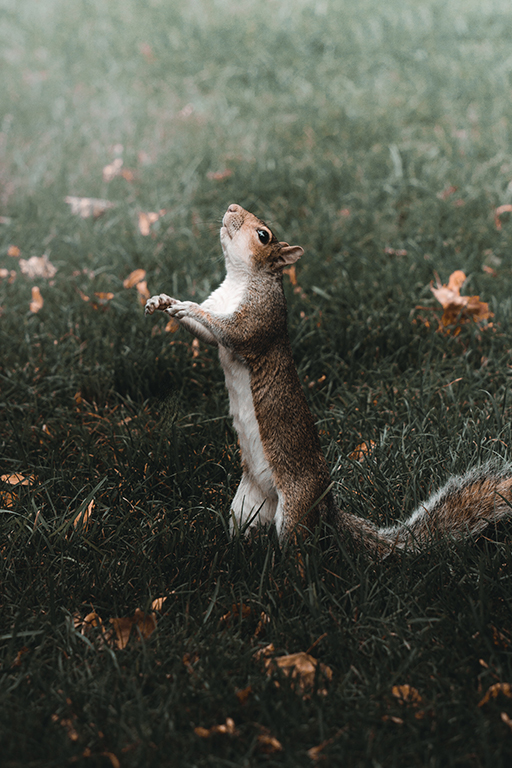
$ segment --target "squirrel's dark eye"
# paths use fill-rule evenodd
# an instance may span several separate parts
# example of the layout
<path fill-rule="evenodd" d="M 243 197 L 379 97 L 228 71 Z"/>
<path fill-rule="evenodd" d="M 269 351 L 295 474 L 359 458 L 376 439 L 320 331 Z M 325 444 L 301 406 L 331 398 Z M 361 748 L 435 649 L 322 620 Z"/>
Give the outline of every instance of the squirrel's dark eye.
<path fill-rule="evenodd" d="M 263 245 L 265 245 L 269 242 L 270 238 L 269 234 L 266 230 L 258 229 L 257 232 L 258 237 L 260 241 Z"/>

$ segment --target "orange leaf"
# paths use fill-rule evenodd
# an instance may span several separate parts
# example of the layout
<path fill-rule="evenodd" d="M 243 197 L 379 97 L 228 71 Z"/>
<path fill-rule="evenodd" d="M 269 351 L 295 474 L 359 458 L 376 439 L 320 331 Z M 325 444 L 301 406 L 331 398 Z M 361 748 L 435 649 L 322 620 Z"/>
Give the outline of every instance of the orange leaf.
<path fill-rule="evenodd" d="M 266 754 L 271 754 L 283 750 L 283 746 L 278 739 L 270 734 L 264 733 L 260 733 L 257 738 L 257 746 L 260 751 Z"/>
<path fill-rule="evenodd" d="M 228 178 L 232 175 L 233 171 L 229 169 L 223 169 L 225 170 L 214 172 L 207 172 L 207 178 L 211 180 L 219 181 Z"/>
<path fill-rule="evenodd" d="M 93 511 L 95 504 L 94 500 L 91 500 L 86 510 L 84 510 L 75 517 L 73 521 L 73 525 L 75 529 L 81 528 L 85 531 L 89 526 L 90 522 L 89 521 Z"/>
<path fill-rule="evenodd" d="M 32 299 L 29 308 L 32 313 L 38 313 L 43 306 L 44 301 L 39 289 L 37 286 L 33 286 L 31 291 Z"/>
<path fill-rule="evenodd" d="M 495 215 L 494 219 L 497 230 L 501 230 L 502 228 L 500 217 L 501 214 L 507 212 L 512 212 L 512 204 L 505 204 L 498 207 L 495 211 Z"/>
<path fill-rule="evenodd" d="M 5 474 L 0 476 L 0 480 L 11 485 L 23 485 L 25 486 L 32 485 L 35 479 L 33 475 L 26 477 L 20 473 L 16 473 L 12 474 Z"/>
<path fill-rule="evenodd" d="M 180 327 L 180 323 L 177 319 L 173 317 L 167 323 L 164 330 L 167 332 L 174 333 L 178 331 Z"/>
<path fill-rule="evenodd" d="M 227 718 L 225 724 L 215 725 L 208 729 L 200 726 L 194 728 L 194 732 L 201 738 L 208 738 L 215 734 L 237 735 L 234 722 L 232 718 Z"/>
<path fill-rule="evenodd" d="M 115 204 L 105 199 L 69 196 L 68 196 L 63 199 L 71 206 L 71 214 L 78 215 L 84 219 L 91 217 L 97 218 L 103 214 L 106 210 L 114 208 Z"/>
<path fill-rule="evenodd" d="M 359 462 L 363 462 L 367 455 L 371 453 L 374 449 L 376 445 L 375 441 L 371 440 L 368 442 L 362 442 L 349 454 L 349 458 Z"/>
<path fill-rule="evenodd" d="M 46 278 L 52 278 L 56 273 L 56 268 L 49 260 L 47 255 L 45 253 L 40 257 L 34 256 L 27 260 L 21 258 L 19 262 L 21 272 L 31 278 L 39 277 Z"/>
<path fill-rule="evenodd" d="M 19 247 L 12 245 L 11 244 L 8 248 L 7 253 L 8 256 L 14 257 L 16 258 L 20 256 L 21 252 Z"/>
<path fill-rule="evenodd" d="M 489 702 L 493 698 L 497 698 L 500 693 L 504 695 L 509 698 L 512 698 L 512 685 L 509 683 L 503 683 L 499 682 L 501 683 L 496 683 L 490 686 L 488 690 L 484 696 L 481 700 L 478 705 L 480 707 Z"/>
<path fill-rule="evenodd" d="M 289 278 L 292 285 L 295 286 L 298 284 L 296 274 L 296 270 L 295 265 L 291 265 L 290 267 L 285 268 L 282 270 L 283 274 L 287 274 Z"/>
<path fill-rule="evenodd" d="M 138 268 L 134 270 L 127 276 L 123 282 L 123 287 L 127 289 L 131 288 L 143 281 L 146 275 L 146 270 Z"/>
<path fill-rule="evenodd" d="M 417 689 L 407 684 L 403 685 L 392 686 L 392 695 L 400 701 L 400 703 L 407 704 L 411 704 L 412 706 L 416 706 L 422 702 L 422 698 Z"/>
<path fill-rule="evenodd" d="M 151 225 L 159 219 L 162 212 L 158 213 L 154 212 L 150 212 L 146 213 L 142 212 L 138 216 L 138 225 L 140 233 L 144 236 L 148 236 L 150 232 Z"/>
<path fill-rule="evenodd" d="M 313 691 L 318 667 L 322 675 L 329 681 L 332 679 L 332 670 L 327 666 L 319 662 L 315 658 L 304 652 L 297 653 L 283 656 L 272 659 L 267 656 L 265 662 L 265 666 L 269 675 L 279 669 L 288 677 L 290 677 L 296 681 L 298 685 L 298 691 L 307 696 Z M 324 687 L 317 690 L 320 695 L 326 695 L 327 691 Z"/>
<path fill-rule="evenodd" d="M 460 290 L 466 279 L 465 273 L 460 270 L 456 270 L 450 277 L 447 285 L 440 285 L 439 280 L 436 288 L 431 284 L 431 291 L 442 306 L 444 311 L 441 320 L 442 327 L 446 328 L 449 326 L 459 326 L 473 320 L 477 322 L 488 319 L 494 315 L 489 310 L 488 303 L 480 301 L 479 296 L 460 296 Z"/>
<path fill-rule="evenodd" d="M 111 292 L 95 292 L 95 296 L 101 301 L 99 302 L 106 302 L 111 300 L 114 298 L 114 294 Z"/>
<path fill-rule="evenodd" d="M 144 305 L 146 301 L 150 298 L 151 295 L 149 291 L 147 286 L 147 282 L 144 280 L 137 283 L 136 288 L 140 298 L 141 303 Z"/>
<path fill-rule="evenodd" d="M 105 166 L 102 171 L 103 181 L 109 182 L 121 174 L 121 169 L 124 161 L 120 158 L 116 158 L 113 162 Z"/>

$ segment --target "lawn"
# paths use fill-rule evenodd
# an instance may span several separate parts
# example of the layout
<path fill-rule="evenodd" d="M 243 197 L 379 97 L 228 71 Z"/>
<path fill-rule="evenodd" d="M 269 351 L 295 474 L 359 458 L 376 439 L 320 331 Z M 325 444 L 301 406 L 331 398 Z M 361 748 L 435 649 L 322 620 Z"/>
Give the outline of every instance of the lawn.
<path fill-rule="evenodd" d="M 156 292 L 202 302 L 225 274 L 217 230 L 228 203 L 236 202 L 268 221 L 280 239 L 305 247 L 295 275 L 285 276 L 293 352 L 332 472 L 340 505 L 384 525 L 403 517 L 449 477 L 483 461 L 512 457 L 512 214 L 512 149 L 512 6 L 504 0 L 258 0 L 109 0 L 0 0 L 0 741 L 3 763 L 10 768 L 49 766 L 350 766 L 387 767 L 508 766 L 512 758 L 512 525 L 504 524 L 466 542 L 441 541 L 420 555 L 395 555 L 378 562 L 324 527 L 296 549 L 280 545 L 270 528 L 249 541 L 228 536 L 229 506 L 242 471 L 217 352 L 156 316 L 144 318 L 144 297 Z M 430 284 L 446 284 L 456 269 L 468 276 L 460 292 L 489 306 L 486 320 L 458 317 L 447 327 Z M 312 657 L 310 675 L 286 675 L 286 656 L 303 652 Z"/>

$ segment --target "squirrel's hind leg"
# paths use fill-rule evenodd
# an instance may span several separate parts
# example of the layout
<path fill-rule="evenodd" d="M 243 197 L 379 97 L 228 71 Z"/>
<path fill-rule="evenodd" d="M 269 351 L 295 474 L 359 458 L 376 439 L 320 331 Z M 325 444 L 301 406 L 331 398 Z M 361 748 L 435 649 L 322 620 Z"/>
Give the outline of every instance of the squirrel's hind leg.
<path fill-rule="evenodd" d="M 249 475 L 244 472 L 231 506 L 230 530 L 232 535 L 247 525 L 246 533 L 256 526 L 264 524 L 271 523 L 274 519 L 278 502 L 277 496 L 265 494 Z"/>

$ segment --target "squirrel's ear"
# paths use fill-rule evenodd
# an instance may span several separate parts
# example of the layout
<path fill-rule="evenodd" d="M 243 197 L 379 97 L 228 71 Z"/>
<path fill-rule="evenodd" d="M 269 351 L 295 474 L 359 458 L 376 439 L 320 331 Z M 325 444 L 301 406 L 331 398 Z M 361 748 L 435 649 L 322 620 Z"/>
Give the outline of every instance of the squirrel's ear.
<path fill-rule="evenodd" d="M 303 248 L 299 246 L 291 246 L 284 242 L 279 242 L 279 255 L 277 261 L 275 262 L 276 266 L 285 266 L 293 264 L 304 254 Z"/>

